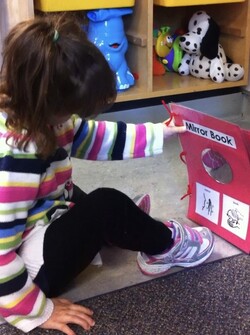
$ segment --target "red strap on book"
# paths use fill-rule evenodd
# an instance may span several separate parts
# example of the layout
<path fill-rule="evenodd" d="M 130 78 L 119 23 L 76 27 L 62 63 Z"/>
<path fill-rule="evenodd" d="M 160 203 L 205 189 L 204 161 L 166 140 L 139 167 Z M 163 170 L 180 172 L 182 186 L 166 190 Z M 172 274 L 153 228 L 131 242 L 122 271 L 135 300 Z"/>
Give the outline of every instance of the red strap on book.
<path fill-rule="evenodd" d="M 179 156 L 181 160 L 185 165 L 186 163 L 186 159 L 185 161 L 186 153 L 185 151 L 182 151 Z"/>
<path fill-rule="evenodd" d="M 182 200 L 188 196 L 190 196 L 192 194 L 190 185 L 188 185 L 187 188 L 187 193 L 183 195 L 180 199 L 181 200 Z"/>
<path fill-rule="evenodd" d="M 170 118 L 165 122 L 166 126 L 170 126 L 168 125 L 170 124 L 172 120 L 174 115 L 171 111 L 167 104 L 166 104 L 164 100 L 162 100 L 162 103 L 165 108 L 169 114 Z"/>

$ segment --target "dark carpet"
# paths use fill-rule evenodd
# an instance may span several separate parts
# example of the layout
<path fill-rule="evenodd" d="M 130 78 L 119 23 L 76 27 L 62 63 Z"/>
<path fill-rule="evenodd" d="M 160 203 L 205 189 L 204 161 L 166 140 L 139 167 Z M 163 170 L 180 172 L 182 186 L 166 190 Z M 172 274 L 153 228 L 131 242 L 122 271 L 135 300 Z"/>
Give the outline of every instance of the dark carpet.
<path fill-rule="evenodd" d="M 96 324 L 91 332 L 84 332 L 80 327 L 72 326 L 73 330 L 79 335 L 198 335 L 250 335 L 250 257 L 244 254 L 203 265 L 195 268 L 181 271 L 171 275 L 154 279 L 147 282 L 79 302 L 94 309 Z M 23 333 L 5 324 L 0 327 L 0 335 L 19 335 Z M 48 331 L 37 329 L 27 334 L 34 335 L 62 335 L 57 331 Z"/>

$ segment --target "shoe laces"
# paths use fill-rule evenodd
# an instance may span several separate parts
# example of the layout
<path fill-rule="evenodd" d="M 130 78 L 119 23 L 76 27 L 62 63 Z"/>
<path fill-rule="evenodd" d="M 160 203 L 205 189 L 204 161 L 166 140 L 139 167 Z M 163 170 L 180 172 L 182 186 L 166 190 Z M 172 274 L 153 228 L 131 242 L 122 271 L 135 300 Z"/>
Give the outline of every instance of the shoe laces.
<path fill-rule="evenodd" d="M 169 252 L 165 252 L 165 257 L 170 259 L 187 257 L 190 253 L 194 253 L 197 249 L 197 245 L 201 245 L 203 241 L 202 237 L 199 232 L 186 225 L 182 226 L 180 223 L 171 220 L 165 224 L 172 230 L 172 237 L 174 241 L 174 245 L 167 251 Z M 191 250 L 194 248 L 195 246 L 195 250 Z"/>
<path fill-rule="evenodd" d="M 154 263 L 160 261 L 172 261 L 178 258 L 184 258 L 192 256 L 199 248 L 196 247 L 203 242 L 202 237 L 199 232 L 186 225 L 182 225 L 175 221 L 171 220 L 164 223 L 172 232 L 172 238 L 174 242 L 170 249 L 164 250 L 161 254 L 153 255 L 147 255 L 148 263 Z"/>

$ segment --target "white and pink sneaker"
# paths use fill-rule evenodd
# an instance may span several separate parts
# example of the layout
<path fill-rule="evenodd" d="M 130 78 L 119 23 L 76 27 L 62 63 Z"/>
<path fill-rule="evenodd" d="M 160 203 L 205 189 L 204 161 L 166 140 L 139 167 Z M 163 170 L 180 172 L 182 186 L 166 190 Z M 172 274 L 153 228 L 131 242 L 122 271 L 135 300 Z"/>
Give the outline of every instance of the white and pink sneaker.
<path fill-rule="evenodd" d="M 156 255 L 148 255 L 142 252 L 138 252 L 137 261 L 139 267 L 144 274 L 151 275 L 157 275 L 165 273 L 172 267 L 194 267 L 204 262 L 212 253 L 214 246 L 214 239 L 213 235 L 209 229 L 204 227 L 198 227 L 192 228 L 186 225 L 182 225 L 176 221 L 172 220 L 165 223 L 168 228 L 172 230 L 172 237 L 174 240 L 174 244 L 171 248 L 160 254 Z"/>

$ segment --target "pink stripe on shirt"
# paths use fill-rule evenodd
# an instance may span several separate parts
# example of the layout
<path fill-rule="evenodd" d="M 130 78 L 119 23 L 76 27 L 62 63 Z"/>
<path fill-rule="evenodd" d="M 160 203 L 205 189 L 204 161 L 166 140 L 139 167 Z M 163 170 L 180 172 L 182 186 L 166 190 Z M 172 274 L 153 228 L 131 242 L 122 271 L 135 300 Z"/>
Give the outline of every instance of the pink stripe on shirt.
<path fill-rule="evenodd" d="M 20 201 L 26 201 L 31 199 L 35 199 L 37 195 L 37 187 L 12 187 L 9 186 L 5 187 L 0 187 L 0 202 L 5 203 L 12 203 Z"/>
<path fill-rule="evenodd" d="M 71 166 L 69 169 L 64 171 L 58 172 L 56 173 L 54 178 L 50 180 L 44 181 L 40 186 L 39 191 L 37 195 L 37 197 L 41 197 L 46 196 L 50 193 L 55 191 L 59 185 L 63 185 L 67 180 L 69 180 L 72 174 L 72 171 Z"/>
<path fill-rule="evenodd" d="M 68 131 L 58 136 L 57 135 L 57 140 L 58 146 L 62 146 L 63 147 L 67 145 L 72 143 L 74 136 L 74 134 L 73 129 L 69 129 Z"/>
<path fill-rule="evenodd" d="M 15 315 L 20 313 L 20 309 L 22 311 L 22 315 L 24 316 L 29 315 L 34 307 L 34 305 L 38 296 L 40 292 L 40 289 L 36 286 L 34 286 L 34 289 L 29 293 L 27 295 L 23 300 L 11 308 L 7 310 L 4 308 L 0 308 L 0 315 L 5 318 L 6 318 L 9 316 Z M 22 306 L 21 308 L 19 307 Z"/>
<path fill-rule="evenodd" d="M 92 147 L 89 153 L 88 158 L 90 160 L 96 160 L 102 144 L 105 132 L 106 127 L 105 126 L 105 122 L 99 122 L 94 142 Z"/>
<path fill-rule="evenodd" d="M 146 138 L 146 129 L 145 125 L 141 124 L 140 125 L 136 125 L 136 134 L 134 152 L 134 157 L 143 157 L 145 156 Z"/>
<path fill-rule="evenodd" d="M 16 257 L 16 253 L 14 252 L 10 252 L 8 253 L 0 256 L 0 266 L 3 266 L 12 262 Z"/>

